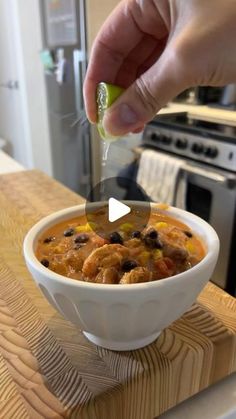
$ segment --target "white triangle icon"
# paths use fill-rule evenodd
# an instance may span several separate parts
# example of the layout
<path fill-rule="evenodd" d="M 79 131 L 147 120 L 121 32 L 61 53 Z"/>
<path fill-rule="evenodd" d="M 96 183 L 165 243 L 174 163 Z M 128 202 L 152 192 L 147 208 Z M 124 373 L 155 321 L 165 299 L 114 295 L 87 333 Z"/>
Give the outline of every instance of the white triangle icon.
<path fill-rule="evenodd" d="M 113 222 L 117 220 L 130 213 L 131 212 L 131 208 L 128 206 L 119 201 L 114 198 L 110 198 L 108 202 L 109 206 L 108 207 L 108 216 L 109 222 Z"/>

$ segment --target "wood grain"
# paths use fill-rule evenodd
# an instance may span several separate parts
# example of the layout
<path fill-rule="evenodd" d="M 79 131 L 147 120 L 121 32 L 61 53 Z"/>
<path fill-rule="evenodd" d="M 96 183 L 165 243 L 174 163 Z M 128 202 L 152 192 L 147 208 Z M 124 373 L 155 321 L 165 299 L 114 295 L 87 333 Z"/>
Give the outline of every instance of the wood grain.
<path fill-rule="evenodd" d="M 190 310 L 161 334 L 158 340 L 151 345 L 141 350 L 126 352 L 114 352 L 94 346 L 71 324 L 62 318 L 47 302 L 33 282 L 26 268 L 22 253 L 22 242 L 27 231 L 37 220 L 54 211 L 83 202 L 81 198 L 38 171 L 30 171 L 0 176 L 0 244 L 1 248 L 0 265 L 0 419 L 49 418 L 117 419 L 151 419 L 222 378 L 236 371 L 236 301 L 213 284 L 209 283 Z"/>

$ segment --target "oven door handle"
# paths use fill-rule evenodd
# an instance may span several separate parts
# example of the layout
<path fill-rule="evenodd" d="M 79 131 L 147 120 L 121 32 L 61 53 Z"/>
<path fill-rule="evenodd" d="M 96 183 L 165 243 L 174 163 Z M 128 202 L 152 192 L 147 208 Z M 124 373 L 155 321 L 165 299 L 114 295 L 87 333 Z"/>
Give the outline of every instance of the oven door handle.
<path fill-rule="evenodd" d="M 180 171 L 176 184 L 174 200 L 174 205 L 185 210 L 187 209 L 186 199 L 188 179 L 188 175 L 196 175 L 209 180 L 228 189 L 236 189 L 236 175 L 228 174 L 220 174 L 216 172 L 211 170 L 207 170 L 201 167 L 194 166 L 187 163 L 185 163 Z"/>
<path fill-rule="evenodd" d="M 231 174 L 227 174 L 223 175 L 211 170 L 205 170 L 204 168 L 190 165 L 186 163 L 182 168 L 182 172 L 184 172 L 187 174 L 199 175 L 205 178 L 221 184 L 225 186 L 229 189 L 234 189 L 236 185 L 236 176 Z"/>

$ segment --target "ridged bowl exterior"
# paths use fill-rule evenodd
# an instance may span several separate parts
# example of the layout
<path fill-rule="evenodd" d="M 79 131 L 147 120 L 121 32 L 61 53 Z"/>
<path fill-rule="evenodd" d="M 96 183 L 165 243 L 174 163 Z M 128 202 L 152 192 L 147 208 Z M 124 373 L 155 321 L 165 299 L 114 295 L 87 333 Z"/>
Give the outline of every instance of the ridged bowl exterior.
<path fill-rule="evenodd" d="M 183 314 L 193 303 L 211 276 L 217 261 L 219 249 L 219 240 L 214 230 L 205 222 L 199 218 L 182 210 L 171 208 L 167 211 L 168 215 L 172 215 L 187 224 L 204 240 L 207 250 L 206 257 L 197 265 L 188 271 L 170 278 L 148 283 L 128 285 L 110 285 L 87 283 L 66 278 L 57 274 L 42 266 L 33 254 L 37 240 L 44 230 L 61 221 L 84 213 L 84 206 L 80 205 L 54 214 L 42 220 L 34 226 L 26 236 L 24 244 L 24 252 L 27 265 L 35 281 L 48 301 L 67 319 L 73 323 L 84 332 L 87 337 L 95 343 L 110 349 L 122 350 L 135 349 L 146 345 L 156 338 L 160 332 Z"/>

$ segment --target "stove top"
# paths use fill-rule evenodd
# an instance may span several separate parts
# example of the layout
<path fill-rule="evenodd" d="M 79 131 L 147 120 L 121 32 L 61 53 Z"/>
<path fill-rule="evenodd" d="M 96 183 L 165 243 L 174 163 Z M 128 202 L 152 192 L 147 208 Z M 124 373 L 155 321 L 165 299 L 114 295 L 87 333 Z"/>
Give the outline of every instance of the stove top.
<path fill-rule="evenodd" d="M 159 115 L 148 124 L 144 132 L 142 141 L 144 145 L 179 155 L 183 157 L 195 160 L 232 171 L 236 173 L 236 127 L 220 123 L 211 122 L 190 118 L 187 113 L 174 113 L 176 114 Z"/>
<path fill-rule="evenodd" d="M 153 124 L 158 123 L 156 124 L 170 125 L 174 128 L 181 129 L 187 132 L 196 132 L 201 133 L 202 136 L 206 137 L 210 137 L 214 136 L 215 140 L 224 140 L 235 143 L 236 141 L 236 126 L 232 126 L 225 124 L 207 121 L 202 120 L 189 117 L 187 113 L 183 112 L 184 113 L 177 113 L 166 115 L 158 115 L 152 122 Z"/>

